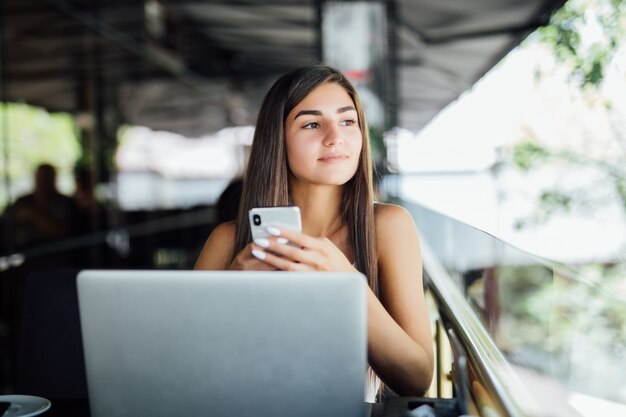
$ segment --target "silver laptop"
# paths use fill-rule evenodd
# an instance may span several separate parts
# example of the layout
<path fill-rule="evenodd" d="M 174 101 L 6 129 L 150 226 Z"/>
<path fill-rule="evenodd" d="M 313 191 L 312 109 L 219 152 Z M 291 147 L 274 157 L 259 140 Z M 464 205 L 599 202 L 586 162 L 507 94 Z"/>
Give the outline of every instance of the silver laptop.
<path fill-rule="evenodd" d="M 366 279 L 359 273 L 309 273 L 206 271 L 127 271 L 93 270 L 81 272 L 78 277 L 78 292 L 89 396 L 92 417 L 152 416 L 305 417 L 361 417 L 365 414 L 364 385 L 366 371 Z"/>

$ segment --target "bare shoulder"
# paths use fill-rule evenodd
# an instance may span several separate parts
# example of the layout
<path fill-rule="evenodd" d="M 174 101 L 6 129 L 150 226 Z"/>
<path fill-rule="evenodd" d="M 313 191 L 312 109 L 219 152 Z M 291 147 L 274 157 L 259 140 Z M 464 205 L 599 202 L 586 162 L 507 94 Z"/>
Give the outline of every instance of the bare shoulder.
<path fill-rule="evenodd" d="M 234 244 L 236 237 L 236 221 L 231 221 L 219 224 L 212 232 L 208 239 L 214 239 L 219 241 L 223 243 L 229 243 Z"/>
<path fill-rule="evenodd" d="M 397 264 L 398 258 L 410 253 L 413 258 L 420 253 L 419 244 L 419 238 L 417 228 L 411 214 L 403 207 L 393 204 L 388 204 L 376 203 L 374 207 L 377 252 L 380 265 L 388 265 L 391 263 Z"/>
<path fill-rule="evenodd" d="M 230 260 L 234 246 L 235 248 L 237 226 L 235 220 L 217 225 L 208 238 L 202 250 L 193 269 L 221 270 L 226 269 Z"/>
<path fill-rule="evenodd" d="M 398 205 L 383 203 L 375 203 L 374 208 L 374 212 L 375 224 L 377 235 L 395 234 L 404 227 L 408 227 L 415 229 L 415 224 L 411 215 L 406 209 Z"/>

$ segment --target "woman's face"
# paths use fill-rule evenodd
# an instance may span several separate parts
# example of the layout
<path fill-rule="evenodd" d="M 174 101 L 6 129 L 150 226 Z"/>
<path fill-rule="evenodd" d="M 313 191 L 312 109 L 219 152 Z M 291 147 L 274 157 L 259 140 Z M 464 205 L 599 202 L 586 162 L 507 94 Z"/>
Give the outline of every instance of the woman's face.
<path fill-rule="evenodd" d="M 342 185 L 352 178 L 358 166 L 362 145 L 362 133 L 359 126 L 356 108 L 348 93 L 338 83 L 324 83 L 309 93 L 288 115 L 285 124 L 286 146 L 289 167 L 294 180 L 298 182 L 325 185 Z"/>

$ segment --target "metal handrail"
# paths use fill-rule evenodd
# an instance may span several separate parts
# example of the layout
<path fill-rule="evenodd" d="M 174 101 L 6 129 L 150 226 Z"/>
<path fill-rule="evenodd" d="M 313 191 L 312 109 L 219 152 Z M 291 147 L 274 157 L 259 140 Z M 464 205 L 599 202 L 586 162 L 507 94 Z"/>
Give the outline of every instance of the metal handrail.
<path fill-rule="evenodd" d="M 499 410 L 492 410 L 497 415 L 505 415 L 511 417 L 535 417 L 541 415 L 538 408 L 530 395 L 492 339 L 480 320 L 476 315 L 424 238 L 422 236 L 421 245 L 424 269 L 429 279 L 428 286 L 437 301 L 440 313 L 448 321 L 467 352 L 468 358 L 482 383 L 486 384 L 488 391 L 493 392 Z M 495 415 L 483 409 L 481 415 Z"/>

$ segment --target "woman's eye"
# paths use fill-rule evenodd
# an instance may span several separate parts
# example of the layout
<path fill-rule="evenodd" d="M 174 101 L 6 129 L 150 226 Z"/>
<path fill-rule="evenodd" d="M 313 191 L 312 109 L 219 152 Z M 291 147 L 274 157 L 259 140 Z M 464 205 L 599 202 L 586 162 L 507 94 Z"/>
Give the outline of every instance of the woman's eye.
<path fill-rule="evenodd" d="M 319 127 L 320 126 L 318 122 L 310 122 L 302 126 L 306 129 L 314 129 Z"/>
<path fill-rule="evenodd" d="M 342 127 L 343 126 L 351 126 L 355 124 L 356 122 L 356 121 L 352 119 L 348 119 L 341 122 Z"/>

